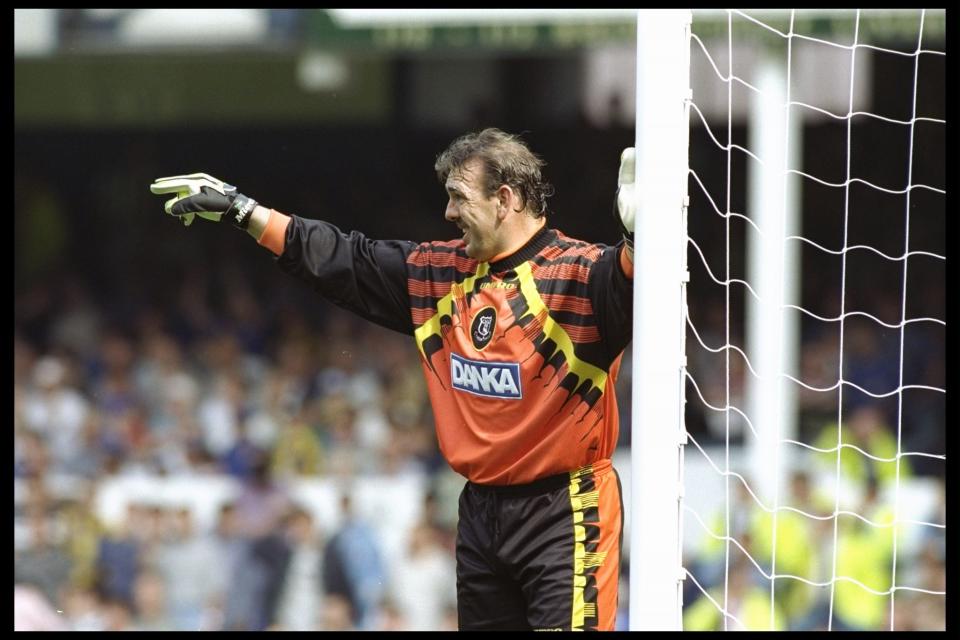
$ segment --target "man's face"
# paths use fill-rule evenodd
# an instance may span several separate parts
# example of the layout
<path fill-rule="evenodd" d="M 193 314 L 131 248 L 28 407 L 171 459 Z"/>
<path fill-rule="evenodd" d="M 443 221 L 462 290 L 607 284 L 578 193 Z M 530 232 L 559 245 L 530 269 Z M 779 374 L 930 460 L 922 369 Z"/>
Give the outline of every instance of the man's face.
<path fill-rule="evenodd" d="M 500 251 L 499 223 L 497 207 L 498 201 L 495 193 L 489 197 L 485 196 L 483 186 L 484 168 L 480 160 L 472 159 L 450 172 L 445 184 L 449 199 L 445 213 L 445 218 L 459 227 L 463 233 L 466 255 L 484 262 L 494 257 Z"/>

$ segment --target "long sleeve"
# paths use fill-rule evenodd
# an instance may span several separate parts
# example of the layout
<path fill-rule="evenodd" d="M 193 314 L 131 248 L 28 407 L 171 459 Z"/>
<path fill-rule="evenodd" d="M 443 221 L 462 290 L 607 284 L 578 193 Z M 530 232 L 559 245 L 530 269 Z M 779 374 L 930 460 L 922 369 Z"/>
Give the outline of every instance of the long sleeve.
<path fill-rule="evenodd" d="M 625 348 L 632 338 L 633 296 L 633 279 L 626 275 L 621 265 L 620 255 L 623 242 L 608 248 L 598 260 L 591 273 L 588 285 L 589 294 L 597 320 L 597 324 L 608 351 L 608 358 L 612 360 Z"/>
<path fill-rule="evenodd" d="M 286 231 L 284 248 L 278 259 L 278 264 L 282 270 L 304 281 L 327 300 L 372 322 L 405 334 L 413 333 L 407 282 L 406 258 L 417 246 L 415 242 L 392 240 L 372 240 L 355 231 L 345 234 L 333 225 L 322 221 L 292 216 Z"/>

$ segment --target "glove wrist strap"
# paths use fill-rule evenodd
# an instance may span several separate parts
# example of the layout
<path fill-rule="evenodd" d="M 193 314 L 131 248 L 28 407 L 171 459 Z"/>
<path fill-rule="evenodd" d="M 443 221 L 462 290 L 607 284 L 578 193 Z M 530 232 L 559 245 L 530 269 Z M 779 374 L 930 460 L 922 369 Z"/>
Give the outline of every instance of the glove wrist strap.
<path fill-rule="evenodd" d="M 249 224 L 250 218 L 258 204 L 255 200 L 238 193 L 230 208 L 226 213 L 231 223 L 236 227 L 240 229 L 246 230 Z"/>
<path fill-rule="evenodd" d="M 627 229 L 620 215 L 617 199 L 617 197 L 614 198 L 613 214 L 621 231 L 622 237 L 625 242 L 630 248 L 631 252 L 633 251 L 634 239 L 634 233 Z M 618 193 L 619 195 L 619 188 Z"/>

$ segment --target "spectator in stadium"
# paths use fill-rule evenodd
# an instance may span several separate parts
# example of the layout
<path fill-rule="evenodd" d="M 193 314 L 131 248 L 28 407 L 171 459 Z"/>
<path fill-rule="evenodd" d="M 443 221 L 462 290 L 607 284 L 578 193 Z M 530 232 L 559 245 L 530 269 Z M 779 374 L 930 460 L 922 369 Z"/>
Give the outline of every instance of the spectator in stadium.
<path fill-rule="evenodd" d="M 632 336 L 634 165 L 632 148 L 622 154 L 616 206 L 625 239 L 614 247 L 574 240 L 547 225 L 547 199 L 553 191 L 540 172 L 544 163 L 519 138 L 494 128 L 458 137 L 437 159 L 434 168 L 449 197 L 444 217 L 461 229 L 462 237 L 448 242 L 375 241 L 356 231 L 346 235 L 329 223 L 288 215 L 266 208 L 206 173 L 157 179 L 150 189 L 157 194 L 173 194 L 164 209 L 189 225 L 198 216 L 212 221 L 229 220 L 278 256 L 281 269 L 307 282 L 318 294 L 370 321 L 415 337 L 433 408 L 440 447 L 451 466 L 469 480 L 462 494 L 457 555 L 460 629 L 614 629 L 617 607 L 622 513 L 619 482 L 610 460 L 617 442 L 619 422 L 614 388 L 623 350 Z"/>
<path fill-rule="evenodd" d="M 227 608 L 228 595 L 232 594 L 246 558 L 247 547 L 245 538 L 241 537 L 236 516 L 236 509 L 233 501 L 220 505 L 214 529 L 210 538 L 210 555 L 206 564 L 212 568 L 210 575 L 212 583 L 210 596 L 204 604 L 203 616 L 201 626 L 201 630 L 221 630 L 225 628 L 225 612 Z"/>
<path fill-rule="evenodd" d="M 204 608 L 220 587 L 220 581 L 216 575 L 217 571 L 209 564 L 218 552 L 216 540 L 197 531 L 192 510 L 186 506 L 178 506 L 170 512 L 168 537 L 160 546 L 156 557 L 155 570 L 164 580 L 166 587 L 168 612 L 171 623 L 177 630 L 200 630 Z"/>
<path fill-rule="evenodd" d="M 104 600 L 119 600 L 132 605 L 133 599 L 133 586 L 140 563 L 146 552 L 141 534 L 146 527 L 147 514 L 144 506 L 132 502 L 127 505 L 125 517 L 119 528 L 106 531 L 100 540 L 97 554 L 98 592 Z"/>
<path fill-rule="evenodd" d="M 286 540 L 290 549 L 290 555 L 282 576 L 282 586 L 278 600 L 275 621 L 280 629 L 292 631 L 316 631 L 320 622 L 319 613 L 324 607 L 322 584 L 322 542 L 317 531 L 311 513 L 302 508 L 295 506 L 287 517 L 286 524 Z"/>
<path fill-rule="evenodd" d="M 172 420 L 168 413 L 169 409 L 167 405 L 170 400 L 195 400 L 198 394 L 196 382 L 180 343 L 170 334 L 159 332 L 147 337 L 141 347 L 141 355 L 133 372 L 137 393 L 146 411 L 148 423 L 152 430 L 161 429 Z"/>
<path fill-rule="evenodd" d="M 28 515 L 29 529 L 28 547 L 20 552 L 15 552 L 15 582 L 28 583 L 40 590 L 48 602 L 59 604 L 61 585 L 65 584 L 72 569 L 72 562 L 60 541 L 52 527 L 51 516 L 42 502 L 30 506 Z"/>
<path fill-rule="evenodd" d="M 269 628 L 276 620 L 279 601 L 284 587 L 284 580 L 293 550 L 281 524 L 273 531 L 253 541 L 248 559 L 257 570 L 256 610 L 253 619 L 253 630 L 263 630 Z"/>
<path fill-rule="evenodd" d="M 274 480 L 271 473 L 269 459 L 261 453 L 254 462 L 252 476 L 247 479 L 235 503 L 235 513 L 237 532 L 243 541 L 226 600 L 225 630 L 263 630 L 270 624 L 278 590 L 278 581 L 287 560 L 285 547 L 276 540 L 281 532 L 283 520 L 292 504 L 287 488 Z"/>
<path fill-rule="evenodd" d="M 15 426 L 15 435 L 14 472 L 17 477 L 27 479 L 44 478 L 50 470 L 51 465 L 49 449 L 44 436 L 21 426 L 18 420 Z"/>
<path fill-rule="evenodd" d="M 38 360 L 33 369 L 33 386 L 24 399 L 23 416 L 27 427 L 43 436 L 48 446 L 54 467 L 60 470 L 72 467 L 79 452 L 83 450 L 84 427 L 90 410 L 90 403 L 70 380 L 71 362 L 61 357 L 47 356 Z"/>
<path fill-rule="evenodd" d="M 361 630 L 372 630 L 377 620 L 384 589 L 385 575 L 380 547 L 373 528 L 356 514 L 349 491 L 343 491 L 340 500 L 342 523 L 324 547 L 322 580 L 328 603 L 331 595 L 342 597 L 350 606 L 352 625 Z"/>
<path fill-rule="evenodd" d="M 730 480 L 732 501 L 728 508 L 725 506 L 715 513 L 707 524 L 712 535 L 704 534 L 702 543 L 690 560 L 690 570 L 703 589 L 710 589 L 723 582 L 727 564 L 726 543 L 722 536 L 728 536 L 742 545 L 746 545 L 755 516 L 761 509 L 748 489 L 750 478 L 746 476 L 743 481 L 736 478 Z M 684 583 L 684 602 L 691 602 L 700 595 L 700 591 L 692 579 Z M 727 518 L 729 512 L 729 531 L 727 527 Z"/>
<path fill-rule="evenodd" d="M 438 531 L 427 522 L 422 522 L 411 531 L 407 551 L 395 567 L 390 580 L 390 598 L 403 613 L 409 630 L 435 631 L 441 628 L 444 613 L 448 606 L 455 605 L 456 581 L 455 567 L 449 555 L 439 544 Z"/>
<path fill-rule="evenodd" d="M 945 533 L 946 519 L 946 492 L 945 481 L 942 477 L 937 479 L 936 501 L 933 507 L 924 519 L 927 523 L 940 526 L 924 526 L 921 531 L 920 538 L 921 553 L 935 559 L 944 564 L 946 560 L 946 537 Z"/>
<path fill-rule="evenodd" d="M 327 454 L 327 471 L 335 476 L 350 477 L 364 472 L 373 473 L 378 466 L 376 461 L 370 459 L 359 441 L 357 430 L 357 413 L 344 393 L 339 392 L 325 397 L 317 408 L 322 442 Z"/>
<path fill-rule="evenodd" d="M 173 631 L 178 629 L 169 613 L 168 604 L 168 584 L 160 574 L 151 570 L 146 570 L 139 573 L 134 584 L 134 618 L 132 622 L 133 629 L 140 631 Z M 185 630 L 191 630 L 188 626 Z"/>
<path fill-rule="evenodd" d="M 70 532 L 65 544 L 65 548 L 71 559 L 72 567 L 70 583 L 85 588 L 91 588 L 96 582 L 96 559 L 99 540 L 103 532 L 103 524 L 95 509 L 96 483 L 91 483 L 82 489 L 79 496 L 66 502 L 61 510 L 65 529 Z"/>
<path fill-rule="evenodd" d="M 912 467 L 908 457 L 897 458 L 897 441 L 887 422 L 882 408 L 874 402 L 855 400 L 842 417 L 841 430 L 844 446 L 840 453 L 840 469 L 846 481 L 862 486 L 871 481 L 878 481 L 882 487 L 896 480 L 898 473 L 901 480 L 913 476 Z M 822 468 L 835 470 L 837 454 L 835 450 L 838 444 L 838 426 L 835 422 L 825 426 L 815 441 L 814 446 L 831 452 L 819 454 L 818 461 Z M 874 457 L 869 457 L 856 450 L 853 446 Z"/>
<path fill-rule="evenodd" d="M 774 569 L 776 574 L 795 576 L 812 582 L 819 581 L 820 571 L 815 533 L 817 522 L 793 510 L 797 509 L 809 513 L 817 513 L 813 506 L 808 475 L 802 471 L 795 471 L 790 478 L 790 493 L 780 499 L 780 509 L 775 514 L 759 508 L 755 511 L 751 524 L 752 538 L 754 545 L 751 551 L 762 567 Z M 782 612 L 789 620 L 798 619 L 807 613 L 815 603 L 816 591 L 800 579 L 778 580 L 775 589 L 775 598 Z"/>
<path fill-rule="evenodd" d="M 326 465 L 324 449 L 309 419 L 309 414 L 306 408 L 290 419 L 280 423 L 279 433 L 273 449 L 272 457 L 273 473 L 279 477 L 289 478 L 306 475 L 313 476 L 319 475 Z"/>
<path fill-rule="evenodd" d="M 197 412 L 202 433 L 203 444 L 207 452 L 217 459 L 227 458 L 232 448 L 238 444 L 241 422 L 246 410 L 245 403 L 245 390 L 242 378 L 236 371 L 214 373 L 212 388 L 199 402 Z"/>
<path fill-rule="evenodd" d="M 743 555 L 739 555 L 731 564 L 726 586 L 726 593 L 722 584 L 699 597 L 683 610 L 683 629 L 687 631 L 730 630 L 758 631 L 763 630 L 786 630 L 786 619 L 778 604 L 770 601 L 769 588 L 757 573 L 756 569 Z M 721 610 L 725 605 L 728 613 L 726 620 Z"/>
<path fill-rule="evenodd" d="M 872 591 L 882 593 L 891 589 L 894 530 L 892 526 L 894 515 L 892 506 L 883 500 L 879 492 L 880 484 L 876 479 L 872 479 L 867 482 L 865 494 L 857 512 L 870 521 L 870 524 L 858 518 L 850 516 L 840 519 L 839 527 L 836 571 L 837 575 L 852 578 Z M 834 604 L 835 628 L 853 630 L 877 630 L 886 627 L 889 608 L 889 596 L 878 595 L 844 579 L 835 585 Z"/>

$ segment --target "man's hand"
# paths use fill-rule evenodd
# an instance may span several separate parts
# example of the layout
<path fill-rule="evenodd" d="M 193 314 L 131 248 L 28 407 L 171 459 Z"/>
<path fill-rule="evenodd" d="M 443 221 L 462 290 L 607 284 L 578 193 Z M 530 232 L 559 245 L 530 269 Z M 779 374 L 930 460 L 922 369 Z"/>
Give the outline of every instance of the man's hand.
<path fill-rule="evenodd" d="M 217 222 L 226 216 L 235 226 L 246 230 L 251 215 L 257 206 L 257 201 L 238 193 L 235 187 L 203 173 L 157 178 L 149 188 L 155 194 L 173 194 L 177 196 L 165 202 L 165 211 L 182 219 L 185 226 L 189 226 L 197 215 L 206 219 Z"/>
<path fill-rule="evenodd" d="M 637 206 L 635 184 L 635 147 L 627 147 L 621 154 L 618 182 L 618 188 L 615 201 L 615 217 L 619 224 L 632 256 L 636 212 Z"/>

